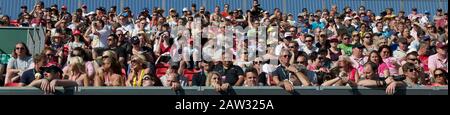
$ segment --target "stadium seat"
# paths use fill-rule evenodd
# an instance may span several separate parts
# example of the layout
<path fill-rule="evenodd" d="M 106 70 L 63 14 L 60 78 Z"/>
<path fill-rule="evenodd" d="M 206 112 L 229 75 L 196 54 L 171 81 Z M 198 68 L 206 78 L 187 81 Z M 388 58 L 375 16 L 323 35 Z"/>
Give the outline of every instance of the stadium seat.
<path fill-rule="evenodd" d="M 167 70 L 169 69 L 170 65 L 168 64 L 157 64 L 156 67 L 157 68 L 156 71 L 156 76 L 159 78 L 165 75 Z"/>
<path fill-rule="evenodd" d="M 200 71 L 193 69 L 184 69 L 184 73 L 183 71 L 185 77 L 187 77 L 189 81 L 193 81 L 192 80 L 193 75 L 197 73 L 198 72 Z"/>
<path fill-rule="evenodd" d="M 8 83 L 4 85 L 6 86 L 4 87 L 19 87 L 19 83 Z"/>
<path fill-rule="evenodd" d="M 10 24 L 15 26 L 19 26 L 20 25 L 18 21 L 19 20 L 10 20 Z"/>

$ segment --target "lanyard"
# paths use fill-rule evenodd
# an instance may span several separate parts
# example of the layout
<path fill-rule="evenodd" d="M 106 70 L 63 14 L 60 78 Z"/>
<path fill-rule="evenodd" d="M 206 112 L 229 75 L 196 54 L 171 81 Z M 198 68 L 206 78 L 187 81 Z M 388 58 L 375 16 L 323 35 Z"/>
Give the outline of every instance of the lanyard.
<path fill-rule="evenodd" d="M 141 74 L 139 75 L 136 76 L 138 77 L 133 77 L 133 86 L 141 86 L 142 81 L 142 77 L 144 73 L 144 70 L 141 70 Z M 136 79 L 138 79 L 137 82 L 136 84 Z"/>

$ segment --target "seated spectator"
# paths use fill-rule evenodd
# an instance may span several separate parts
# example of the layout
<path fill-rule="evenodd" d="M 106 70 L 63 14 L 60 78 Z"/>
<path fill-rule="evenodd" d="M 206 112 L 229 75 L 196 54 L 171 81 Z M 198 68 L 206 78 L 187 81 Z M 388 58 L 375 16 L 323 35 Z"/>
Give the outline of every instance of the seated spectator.
<path fill-rule="evenodd" d="M 337 38 L 334 38 L 330 40 L 330 47 L 328 53 L 328 55 L 329 53 L 328 58 L 332 59 L 330 60 L 333 61 L 333 62 L 338 60 L 340 55 L 342 55 L 342 53 L 340 49 L 338 47 L 338 42 L 339 42 Z"/>
<path fill-rule="evenodd" d="M 228 83 L 233 86 L 241 86 L 244 80 L 244 75 L 243 77 L 244 72 L 243 72 L 242 68 L 236 65 L 233 65 L 232 61 L 227 59 L 231 59 L 232 58 L 227 58 L 225 54 L 222 54 L 222 64 L 214 68 L 214 71 L 218 72 L 222 75 L 221 78 L 224 83 Z"/>
<path fill-rule="evenodd" d="M 208 73 L 212 72 L 212 66 L 211 62 L 203 61 L 201 63 L 201 68 L 200 72 L 197 73 L 193 75 L 192 82 L 192 86 L 204 86 L 206 85 L 206 81 L 207 79 Z"/>
<path fill-rule="evenodd" d="M 282 50 L 279 59 L 281 65 L 277 67 L 275 71 L 272 73 L 273 77 L 273 80 L 277 86 L 283 87 L 283 88 L 289 92 L 293 91 L 293 87 L 294 85 L 298 85 L 309 86 L 310 84 L 309 80 L 305 76 L 304 74 L 297 70 L 299 69 L 293 66 L 294 65 L 291 66 L 288 61 L 289 61 L 292 56 L 287 50 Z"/>
<path fill-rule="evenodd" d="M 221 78 L 220 75 L 221 77 L 220 73 L 214 71 L 210 73 L 208 73 L 208 76 L 206 86 L 208 86 L 213 87 L 216 91 L 220 92 L 224 92 L 228 91 L 228 89 L 232 86 L 228 83 L 224 83 Z"/>
<path fill-rule="evenodd" d="M 32 82 L 27 86 L 32 87 L 36 87 L 44 91 L 45 94 L 50 94 L 55 92 L 57 86 L 68 87 L 78 86 L 78 85 L 75 81 L 69 80 L 65 80 L 61 79 L 63 71 L 58 67 L 53 65 L 49 67 L 44 67 L 40 69 L 44 72 L 44 78 L 42 79 L 36 80 Z"/>
<path fill-rule="evenodd" d="M 87 75 L 87 78 L 89 82 L 88 86 L 93 86 L 94 82 L 95 74 L 96 74 L 94 66 L 94 62 L 92 60 L 90 56 L 88 56 L 88 55 L 84 49 L 80 47 L 76 47 L 76 48 L 72 50 L 72 51 L 68 57 L 81 57 L 83 60 L 83 64 L 85 67 Z M 69 66 L 67 66 L 63 68 L 63 71 L 67 71 L 68 67 Z"/>
<path fill-rule="evenodd" d="M 100 66 L 97 70 L 96 68 L 96 75 L 94 79 L 94 86 L 98 87 L 99 86 L 125 86 L 124 77 L 121 76 L 120 65 L 116 62 L 118 61 L 114 61 L 114 58 L 110 57 L 107 57 L 102 60 L 101 68 Z"/>
<path fill-rule="evenodd" d="M 420 72 L 418 68 L 415 64 L 411 63 L 407 63 L 403 65 L 402 68 L 405 79 L 406 80 L 402 80 L 406 83 L 406 85 L 410 87 L 421 86 L 427 84 L 424 81 L 424 76 L 420 76 Z"/>
<path fill-rule="evenodd" d="M 443 68 L 447 73 L 448 71 L 448 60 L 447 44 L 445 43 L 439 42 L 441 43 L 437 43 L 436 47 L 437 53 L 433 55 L 430 56 L 428 60 L 428 67 L 430 71 L 430 73 L 434 71 L 434 70 L 438 68 Z M 431 75 L 433 75 L 432 73 Z"/>
<path fill-rule="evenodd" d="M 266 86 L 270 84 L 270 82 L 269 75 L 265 72 L 262 70 L 262 64 L 266 63 L 262 61 L 264 60 L 261 58 L 257 58 L 253 61 L 253 65 L 252 68 L 254 68 L 257 72 L 258 80 L 258 84 L 260 84 L 260 86 Z"/>
<path fill-rule="evenodd" d="M 63 78 L 61 79 L 66 79 L 74 81 L 80 86 L 88 86 L 89 84 L 89 80 L 87 77 L 86 69 L 85 68 L 84 63 L 81 57 L 72 57 L 71 59 L 70 57 L 68 68 L 66 72 L 64 73 L 63 74 Z"/>
<path fill-rule="evenodd" d="M 150 69 L 145 65 L 145 60 L 146 60 L 144 56 L 142 55 L 133 55 L 131 59 L 131 71 L 127 79 L 126 85 L 129 86 L 137 87 L 141 87 L 142 86 L 142 82 L 143 78 L 145 75 L 150 73 Z"/>
<path fill-rule="evenodd" d="M 177 64 L 177 62 L 172 62 L 172 63 L 168 70 L 167 70 L 165 75 L 161 77 L 160 76 L 160 80 L 164 83 L 169 79 L 170 75 L 175 74 L 176 74 L 177 80 L 178 80 L 178 84 L 182 86 L 189 86 L 190 84 L 188 83 L 188 79 L 182 74 L 184 70 L 180 65 L 183 65 L 181 64 Z M 165 86 L 167 87 L 166 84 Z M 180 63 L 182 63 L 181 61 Z"/>
<path fill-rule="evenodd" d="M 180 81 L 179 77 L 180 79 L 180 75 L 176 73 L 169 73 L 167 77 L 168 78 L 162 79 L 160 80 L 164 82 L 164 84 L 163 82 L 164 87 L 171 87 L 172 90 L 177 91 L 181 89 L 183 85 L 181 85 Z M 184 86 L 186 86 L 185 84 Z"/>
<path fill-rule="evenodd" d="M 401 65 L 399 63 L 397 58 L 392 57 L 392 52 L 388 45 L 383 45 L 379 47 L 379 53 L 382 59 L 381 59 L 383 63 L 380 64 L 378 70 L 378 74 L 381 76 L 379 77 L 395 76 L 399 75 L 399 73 L 398 71 Z"/>
<path fill-rule="evenodd" d="M 318 49 L 315 45 L 312 44 L 315 44 L 314 37 L 310 35 L 307 35 L 305 38 L 305 45 L 302 49 L 302 51 L 303 51 L 308 54 L 310 54 L 314 52 L 318 52 L 319 51 L 319 47 Z"/>
<path fill-rule="evenodd" d="M 354 82 L 358 82 L 360 77 L 359 78 L 359 73 L 356 68 L 355 68 L 352 66 L 353 64 L 349 57 L 345 56 L 341 56 L 335 66 L 332 70 L 334 69 L 338 69 L 340 71 L 339 74 L 343 74 L 343 76 L 348 78 L 350 81 Z"/>
<path fill-rule="evenodd" d="M 45 55 L 37 54 L 33 56 L 33 60 L 34 64 L 35 64 L 33 69 L 29 69 L 23 72 L 22 76 L 20 76 L 20 79 L 19 86 L 26 86 L 28 85 L 35 80 L 43 79 L 44 78 L 43 73 L 41 69 L 42 66 L 43 68 L 46 63 Z"/>
<path fill-rule="evenodd" d="M 16 82 L 19 80 L 19 76 L 21 76 L 25 70 L 29 69 L 34 67 L 30 66 L 32 63 L 32 57 L 28 48 L 25 43 L 21 42 L 20 42 L 16 44 L 12 54 L 12 58 L 8 61 L 6 74 L 5 81 L 5 85 L 11 82 Z"/>
<path fill-rule="evenodd" d="M 247 87 L 258 86 L 262 86 L 262 82 L 260 85 L 259 79 L 260 79 L 257 73 L 257 70 L 254 68 L 248 68 L 250 69 L 246 70 L 245 75 L 245 80 L 243 86 Z"/>
<path fill-rule="evenodd" d="M 448 81 L 447 77 L 448 73 L 444 70 L 440 68 L 436 69 L 435 70 L 433 73 L 434 79 L 435 77 L 434 83 L 431 84 L 431 86 L 448 86 Z"/>
<path fill-rule="evenodd" d="M 162 81 L 161 83 L 160 79 L 153 75 L 145 75 L 143 79 L 143 87 L 158 86 L 163 86 Z"/>
<path fill-rule="evenodd" d="M 349 56 L 351 56 L 352 52 L 353 45 L 351 44 L 352 40 L 352 38 L 347 35 L 343 35 L 341 41 L 343 42 L 337 46 L 339 47 L 337 48 L 341 49 L 341 53 L 344 55 Z"/>

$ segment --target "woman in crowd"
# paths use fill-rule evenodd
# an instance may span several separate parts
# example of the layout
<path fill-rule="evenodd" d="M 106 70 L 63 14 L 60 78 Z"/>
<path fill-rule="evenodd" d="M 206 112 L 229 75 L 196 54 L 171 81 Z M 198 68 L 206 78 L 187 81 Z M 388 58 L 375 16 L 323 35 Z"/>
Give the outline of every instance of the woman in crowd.
<path fill-rule="evenodd" d="M 68 63 L 69 63 L 67 71 L 63 73 L 63 79 L 66 79 L 74 81 L 80 86 L 89 86 L 89 80 L 87 77 L 87 75 L 83 60 L 82 58 L 77 56 L 78 57 L 74 57 L 70 58 Z"/>
<path fill-rule="evenodd" d="M 150 73 L 150 69 L 148 68 L 147 67 L 144 62 L 146 61 L 145 57 L 142 55 L 133 55 L 130 62 L 131 66 L 131 70 L 130 74 L 129 74 L 126 82 L 126 86 L 140 87 L 142 86 L 142 82 L 143 78 L 145 75 Z"/>
<path fill-rule="evenodd" d="M 111 57 L 107 57 L 102 60 L 102 65 L 101 67 L 97 69 L 96 74 L 94 81 L 94 86 L 125 86 L 125 79 L 122 75 L 121 77 L 120 65 L 115 59 Z"/>

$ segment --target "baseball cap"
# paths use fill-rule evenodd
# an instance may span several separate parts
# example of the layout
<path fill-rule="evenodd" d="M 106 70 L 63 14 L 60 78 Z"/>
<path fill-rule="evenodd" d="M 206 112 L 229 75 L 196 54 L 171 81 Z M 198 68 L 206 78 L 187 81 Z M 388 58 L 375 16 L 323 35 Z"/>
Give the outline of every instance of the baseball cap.
<path fill-rule="evenodd" d="M 438 42 L 436 45 L 437 48 L 446 48 L 447 46 L 447 44 L 442 42 Z"/>
<path fill-rule="evenodd" d="M 130 41 L 132 44 L 135 44 L 140 42 L 139 38 L 136 36 L 135 36 L 131 38 Z"/>
<path fill-rule="evenodd" d="M 23 8 L 27 9 L 27 7 L 28 6 L 24 5 L 20 7 Z"/>
<path fill-rule="evenodd" d="M 79 30 L 76 30 L 74 31 L 73 32 L 74 37 L 76 35 L 81 35 L 81 32 Z"/>
<path fill-rule="evenodd" d="M 345 16 L 344 21 L 351 20 L 353 19 L 350 17 L 346 17 Z"/>
<path fill-rule="evenodd" d="M 412 8 L 412 11 L 417 11 L 417 8 Z"/>
<path fill-rule="evenodd" d="M 88 5 L 84 4 L 83 3 L 82 8 L 87 8 L 87 6 Z"/>
<path fill-rule="evenodd" d="M 182 8 L 184 9 L 181 11 L 186 12 L 188 11 L 188 8 Z"/>
<path fill-rule="evenodd" d="M 63 9 L 67 9 L 67 6 L 64 5 L 60 8 Z"/>

